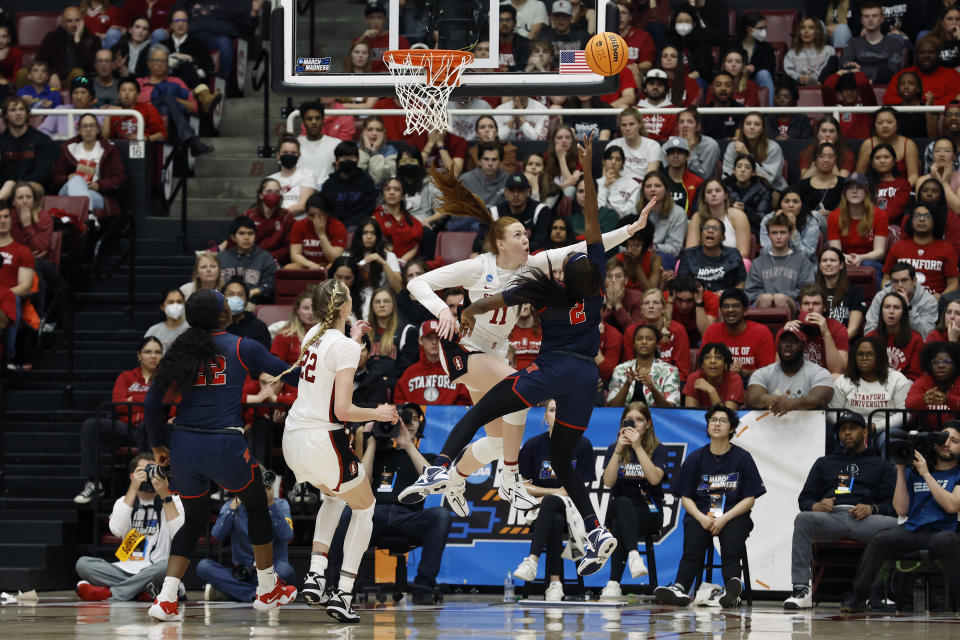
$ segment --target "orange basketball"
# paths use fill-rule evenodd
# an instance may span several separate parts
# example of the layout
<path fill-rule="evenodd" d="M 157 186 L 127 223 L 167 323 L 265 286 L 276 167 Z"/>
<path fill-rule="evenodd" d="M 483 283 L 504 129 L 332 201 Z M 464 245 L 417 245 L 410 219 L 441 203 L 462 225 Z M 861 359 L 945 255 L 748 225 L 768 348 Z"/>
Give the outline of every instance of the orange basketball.
<path fill-rule="evenodd" d="M 628 61 L 629 53 L 627 43 L 620 35 L 610 32 L 604 32 L 595 35 L 587 42 L 585 53 L 586 62 L 592 71 L 602 76 L 616 76 L 624 69 Z"/>

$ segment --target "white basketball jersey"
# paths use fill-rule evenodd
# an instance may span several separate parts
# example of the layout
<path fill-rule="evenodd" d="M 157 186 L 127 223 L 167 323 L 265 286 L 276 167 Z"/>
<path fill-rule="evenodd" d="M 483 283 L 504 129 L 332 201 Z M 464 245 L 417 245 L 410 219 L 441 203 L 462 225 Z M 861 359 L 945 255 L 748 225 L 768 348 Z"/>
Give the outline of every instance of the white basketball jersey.
<path fill-rule="evenodd" d="M 340 330 L 328 329 L 308 350 L 301 369 L 297 398 L 293 404 L 286 419 L 285 431 L 304 429 L 334 430 L 342 427 L 334 414 L 335 380 L 337 371 L 358 366 L 362 348 L 360 344 L 344 335 Z M 320 328 L 318 324 L 306 333 L 303 343 L 308 343 Z"/>
<path fill-rule="evenodd" d="M 497 309 L 475 317 L 475 326 L 472 334 L 460 340 L 461 344 L 471 350 L 505 355 L 511 333 L 517 321 L 519 305 Z M 479 256 L 481 265 L 480 276 L 466 286 L 470 301 L 477 301 L 483 298 L 501 293 L 507 287 L 514 275 L 520 271 L 500 268 L 496 265 L 496 255 L 485 253 Z"/>

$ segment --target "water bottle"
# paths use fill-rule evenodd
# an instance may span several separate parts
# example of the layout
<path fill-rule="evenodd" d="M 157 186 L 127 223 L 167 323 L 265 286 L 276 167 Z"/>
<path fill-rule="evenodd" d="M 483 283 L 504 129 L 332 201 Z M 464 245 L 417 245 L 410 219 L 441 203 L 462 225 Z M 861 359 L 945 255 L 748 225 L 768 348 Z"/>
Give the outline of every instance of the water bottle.
<path fill-rule="evenodd" d="M 513 582 L 512 572 L 508 571 L 504 581 L 503 603 L 514 603 L 515 599 L 514 580 Z"/>
<path fill-rule="evenodd" d="M 924 613 L 926 609 L 926 603 L 924 583 L 922 578 L 917 577 L 913 589 L 913 605 L 914 615 L 920 615 Z"/>

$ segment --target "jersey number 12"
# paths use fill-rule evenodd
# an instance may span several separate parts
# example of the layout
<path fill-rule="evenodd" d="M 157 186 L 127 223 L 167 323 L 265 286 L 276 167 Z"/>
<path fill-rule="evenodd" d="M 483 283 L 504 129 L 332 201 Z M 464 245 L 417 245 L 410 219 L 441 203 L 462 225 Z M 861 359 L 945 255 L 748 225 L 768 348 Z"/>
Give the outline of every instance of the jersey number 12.
<path fill-rule="evenodd" d="M 226 365 L 226 361 L 224 355 L 218 355 L 210 360 L 210 370 L 212 378 L 209 385 L 221 386 L 226 384 L 226 377 L 225 373 Z M 206 373 L 203 367 L 200 367 L 196 379 L 195 386 L 205 386 L 209 383 L 206 378 Z"/>

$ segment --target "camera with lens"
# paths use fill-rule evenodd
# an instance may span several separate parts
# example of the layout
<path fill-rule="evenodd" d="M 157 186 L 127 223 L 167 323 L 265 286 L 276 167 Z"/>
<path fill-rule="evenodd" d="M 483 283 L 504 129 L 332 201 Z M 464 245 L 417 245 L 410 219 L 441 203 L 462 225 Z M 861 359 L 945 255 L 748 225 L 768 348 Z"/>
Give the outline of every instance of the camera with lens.
<path fill-rule="evenodd" d="M 154 463 L 148 463 L 144 468 L 148 480 L 142 482 L 139 489 L 145 492 L 155 492 L 152 482 L 155 478 L 169 478 L 170 466 L 160 466 Z"/>
<path fill-rule="evenodd" d="M 271 488 L 277 476 L 275 472 L 271 470 L 265 469 L 262 474 L 263 481 L 265 488 Z"/>
<path fill-rule="evenodd" d="M 373 437 L 383 440 L 391 440 L 398 437 L 401 426 L 412 427 L 417 421 L 417 427 L 415 437 L 418 439 L 422 437 L 424 425 L 424 415 L 423 411 L 419 405 L 413 402 L 409 402 L 396 407 L 401 421 L 395 424 L 387 422 L 378 421 L 374 423 L 372 431 Z"/>
<path fill-rule="evenodd" d="M 915 451 L 920 451 L 922 455 L 927 456 L 932 455 L 934 446 L 946 444 L 950 434 L 943 431 L 927 432 L 922 432 L 914 430 L 908 432 L 898 429 L 891 429 L 890 438 L 888 445 L 888 457 L 894 464 L 908 466 L 913 464 Z"/>

